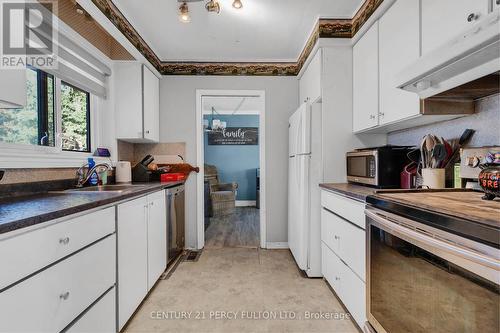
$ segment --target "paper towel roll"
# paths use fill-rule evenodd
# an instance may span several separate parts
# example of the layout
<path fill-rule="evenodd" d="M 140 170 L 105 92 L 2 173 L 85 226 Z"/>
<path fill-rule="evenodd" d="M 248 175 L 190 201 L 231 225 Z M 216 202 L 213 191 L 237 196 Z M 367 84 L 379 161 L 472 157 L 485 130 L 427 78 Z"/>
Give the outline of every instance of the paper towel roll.
<path fill-rule="evenodd" d="M 127 183 L 131 182 L 131 163 L 127 161 L 118 161 L 116 167 L 116 175 L 115 177 L 116 183 Z"/>

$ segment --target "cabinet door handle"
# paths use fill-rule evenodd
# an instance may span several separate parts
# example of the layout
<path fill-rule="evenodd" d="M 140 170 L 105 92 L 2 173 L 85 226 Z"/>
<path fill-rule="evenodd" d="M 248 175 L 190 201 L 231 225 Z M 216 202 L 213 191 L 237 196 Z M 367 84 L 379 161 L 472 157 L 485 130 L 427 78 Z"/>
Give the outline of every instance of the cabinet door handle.
<path fill-rule="evenodd" d="M 335 240 L 339 240 L 341 238 L 339 236 L 335 235 L 334 238 Z"/>
<path fill-rule="evenodd" d="M 337 281 L 341 280 L 340 279 L 340 277 L 336 276 L 335 279 Z"/>
<path fill-rule="evenodd" d="M 151 201 L 150 206 L 153 206 L 154 204 L 154 202 L 152 202 Z"/>
<path fill-rule="evenodd" d="M 477 15 L 474 13 L 472 13 L 467 16 L 467 21 L 470 22 L 471 22 L 477 19 Z"/>
<path fill-rule="evenodd" d="M 373 115 L 370 115 L 370 119 L 373 119 L 371 120 L 375 119 L 375 115 L 371 114 Z"/>
<path fill-rule="evenodd" d="M 68 238 L 70 237 L 63 237 L 65 238 L 60 238 L 59 241 L 59 243 L 63 245 L 67 245 L 68 244 L 70 239 Z"/>
<path fill-rule="evenodd" d="M 67 292 L 65 292 L 61 294 L 60 294 L 59 298 L 63 300 L 67 300 L 68 299 L 70 294 L 68 290 Z"/>
<path fill-rule="evenodd" d="M 386 116 L 385 115 L 385 113 L 383 112 L 379 112 L 379 116 L 382 117 Z"/>
<path fill-rule="evenodd" d="M 148 130 L 146 130 L 145 133 L 148 134 L 151 132 Z"/>

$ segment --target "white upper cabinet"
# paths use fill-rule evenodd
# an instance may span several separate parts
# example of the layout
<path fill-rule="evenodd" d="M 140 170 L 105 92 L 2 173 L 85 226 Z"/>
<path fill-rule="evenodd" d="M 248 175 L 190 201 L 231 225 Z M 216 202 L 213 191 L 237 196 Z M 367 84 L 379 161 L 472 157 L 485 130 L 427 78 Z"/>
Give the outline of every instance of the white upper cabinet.
<path fill-rule="evenodd" d="M 2 69 L 0 72 L 0 108 L 21 108 L 26 105 L 27 93 L 27 85 L 26 70 L 22 69 Z"/>
<path fill-rule="evenodd" d="M 117 139 L 135 142 L 159 142 L 159 79 L 145 66 L 137 62 L 121 62 L 116 65 L 115 73 L 115 77 L 117 128 Z"/>
<path fill-rule="evenodd" d="M 380 86 L 379 123 L 383 125 L 414 116 L 420 115 L 419 96 L 416 94 L 402 90 L 397 88 L 396 76 L 401 70 L 410 65 L 420 57 L 420 9 L 418 0 L 400 0 L 395 2 L 391 8 L 387 11 L 379 21 L 379 72 L 380 76 L 379 81 Z M 441 15 L 446 17 L 446 12 L 442 12 Z"/>
<path fill-rule="evenodd" d="M 422 54 L 424 55 L 432 51 L 458 35 L 462 31 L 487 15 L 491 0 L 421 0 L 422 4 Z M 493 0 L 494 4 L 498 7 L 497 0 Z"/>
<path fill-rule="evenodd" d="M 155 142 L 159 142 L 159 98 L 160 100 L 159 91 L 159 80 L 147 67 L 143 66 L 143 104 L 144 112 L 144 138 Z"/>
<path fill-rule="evenodd" d="M 353 47 L 353 131 L 355 132 L 367 129 L 378 125 L 379 101 L 379 77 L 378 68 L 379 64 L 378 51 L 378 22 L 376 22 L 361 38 Z"/>
<path fill-rule="evenodd" d="M 317 101 L 321 98 L 321 83 L 322 61 L 322 50 L 318 49 L 317 53 L 308 65 L 303 75 L 300 79 L 299 84 L 300 105 L 305 102 L 313 103 Z"/>

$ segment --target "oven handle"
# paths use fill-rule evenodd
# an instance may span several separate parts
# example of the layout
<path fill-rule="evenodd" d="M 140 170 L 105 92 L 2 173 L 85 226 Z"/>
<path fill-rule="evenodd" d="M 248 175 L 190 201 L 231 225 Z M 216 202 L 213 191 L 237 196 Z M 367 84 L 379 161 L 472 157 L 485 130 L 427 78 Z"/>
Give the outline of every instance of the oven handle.
<path fill-rule="evenodd" d="M 423 233 L 415 231 L 401 225 L 396 222 L 392 222 L 376 213 L 371 210 L 367 209 L 365 213 L 367 217 L 373 220 L 386 229 L 386 231 L 393 231 L 412 240 L 418 241 L 429 246 L 473 262 L 499 271 L 500 269 L 500 263 L 497 259 L 483 255 L 483 254 L 461 247 L 455 245 L 451 243 L 431 237 Z"/>

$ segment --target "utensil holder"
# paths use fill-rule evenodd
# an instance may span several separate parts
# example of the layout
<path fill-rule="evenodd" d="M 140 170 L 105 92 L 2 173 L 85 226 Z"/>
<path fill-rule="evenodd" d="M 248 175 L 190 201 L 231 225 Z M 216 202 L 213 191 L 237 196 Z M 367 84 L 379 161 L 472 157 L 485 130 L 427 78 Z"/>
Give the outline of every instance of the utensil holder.
<path fill-rule="evenodd" d="M 427 186 L 432 189 L 440 189 L 445 188 L 445 179 L 446 169 L 442 168 L 426 168 L 422 169 L 422 185 Z"/>

